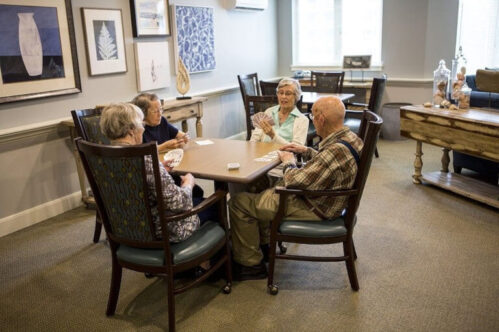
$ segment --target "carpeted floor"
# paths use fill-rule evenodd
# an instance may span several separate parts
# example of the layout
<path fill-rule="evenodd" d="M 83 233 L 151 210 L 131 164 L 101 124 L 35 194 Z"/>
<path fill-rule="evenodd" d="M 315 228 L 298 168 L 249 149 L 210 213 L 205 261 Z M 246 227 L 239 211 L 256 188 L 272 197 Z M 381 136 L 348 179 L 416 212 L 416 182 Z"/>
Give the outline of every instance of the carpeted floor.
<path fill-rule="evenodd" d="M 358 214 L 358 221 L 354 236 L 358 254 L 357 267 L 360 286 L 360 292 L 351 292 L 344 263 L 277 262 L 276 279 L 280 286 L 280 293 L 274 297 L 266 293 L 266 280 L 236 282 L 230 295 L 219 292 L 224 282 L 208 283 L 176 297 L 176 321 L 178 331 L 472 331 L 499 331 L 499 212 L 492 208 L 430 186 L 413 184 L 411 178 L 415 147 L 415 141 L 379 141 L 380 158 L 374 161 Z M 0 331 L 159 331 L 168 329 L 168 320 L 165 283 L 157 279 L 147 279 L 140 273 L 125 271 L 116 315 L 111 319 L 105 316 L 110 279 L 110 254 L 105 242 L 92 243 L 94 212 L 79 208 L 0 239 Z M 439 170 L 440 149 L 424 145 L 423 170 Z M 333 246 L 308 247 L 289 245 L 289 251 L 321 252 L 341 249 Z"/>

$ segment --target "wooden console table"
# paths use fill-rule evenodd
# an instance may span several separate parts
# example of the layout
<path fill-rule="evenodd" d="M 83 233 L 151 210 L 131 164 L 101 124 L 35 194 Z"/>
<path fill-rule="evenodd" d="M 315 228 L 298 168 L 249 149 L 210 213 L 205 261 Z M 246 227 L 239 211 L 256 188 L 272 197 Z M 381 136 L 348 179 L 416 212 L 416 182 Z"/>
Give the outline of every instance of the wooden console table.
<path fill-rule="evenodd" d="M 203 115 L 203 104 L 201 104 L 209 99 L 205 97 L 192 97 L 192 99 L 178 100 L 167 100 L 163 102 L 163 116 L 170 122 L 175 122 L 182 121 L 182 131 L 187 133 L 188 129 L 187 120 L 191 118 L 196 118 L 196 137 L 203 137 L 202 130 L 202 123 L 201 119 Z"/>
<path fill-rule="evenodd" d="M 355 95 L 351 101 L 353 102 L 364 103 L 368 104 L 369 102 L 372 84 L 372 80 L 362 82 L 358 81 L 344 81 L 343 86 L 342 93 L 350 93 Z M 308 76 L 308 78 L 298 78 L 303 91 L 310 91 L 311 80 Z"/>
<path fill-rule="evenodd" d="M 191 118 L 196 118 L 196 133 L 197 137 L 202 137 L 202 123 L 201 119 L 203 115 L 203 107 L 202 103 L 209 99 L 205 97 L 193 97 L 192 99 L 180 100 L 167 100 L 163 102 L 163 116 L 170 122 L 175 122 L 182 121 L 182 129 L 184 132 L 188 132 L 187 120 Z M 75 159 L 82 197 L 82 200 L 87 207 L 92 208 L 95 204 L 94 198 L 88 193 L 85 173 L 74 141 L 78 136 L 73 119 L 68 119 L 61 122 L 61 124 L 69 128 L 73 150 L 73 154 Z"/>
<path fill-rule="evenodd" d="M 495 207 L 499 209 L 499 187 L 459 174 L 449 172 L 448 168 L 450 160 L 449 151 L 454 150 L 498 162 L 499 158 L 499 112 L 483 109 L 475 109 L 451 111 L 437 108 L 427 108 L 420 106 L 403 106 L 400 110 L 400 127 L 401 135 L 416 140 L 416 157 L 414 163 L 415 170 L 412 181 L 417 184 L 425 181 L 431 184 Z M 422 142 L 443 147 L 442 166 L 442 171 L 422 174 Z"/>

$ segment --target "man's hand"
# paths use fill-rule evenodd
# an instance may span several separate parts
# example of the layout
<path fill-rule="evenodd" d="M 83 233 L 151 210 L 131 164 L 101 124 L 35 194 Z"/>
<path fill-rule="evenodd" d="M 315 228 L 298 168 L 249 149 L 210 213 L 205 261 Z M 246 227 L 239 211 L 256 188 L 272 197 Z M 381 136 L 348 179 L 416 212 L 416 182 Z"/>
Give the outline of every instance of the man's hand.
<path fill-rule="evenodd" d="M 282 163 L 285 163 L 296 164 L 296 161 L 293 153 L 285 151 L 278 151 L 278 154 L 280 159 Z"/>
<path fill-rule="evenodd" d="M 305 153 L 307 151 L 307 147 L 293 143 L 289 143 L 291 144 L 287 144 L 281 147 L 280 148 L 281 151 L 285 151 L 292 152 L 296 153 L 301 154 Z"/>
<path fill-rule="evenodd" d="M 171 159 L 167 160 L 165 160 L 161 161 L 161 162 L 165 168 L 169 173 L 172 171 L 173 167 L 172 168 L 171 163 L 174 161 Z"/>
<path fill-rule="evenodd" d="M 195 179 L 191 173 L 187 173 L 186 175 L 182 176 L 181 177 L 182 182 L 181 183 L 181 187 L 190 187 L 191 189 L 193 188 L 195 183 Z"/>
<path fill-rule="evenodd" d="M 259 124 L 261 128 L 264 132 L 267 135 L 273 139 L 275 135 L 275 133 L 273 127 L 265 120 L 261 120 Z"/>

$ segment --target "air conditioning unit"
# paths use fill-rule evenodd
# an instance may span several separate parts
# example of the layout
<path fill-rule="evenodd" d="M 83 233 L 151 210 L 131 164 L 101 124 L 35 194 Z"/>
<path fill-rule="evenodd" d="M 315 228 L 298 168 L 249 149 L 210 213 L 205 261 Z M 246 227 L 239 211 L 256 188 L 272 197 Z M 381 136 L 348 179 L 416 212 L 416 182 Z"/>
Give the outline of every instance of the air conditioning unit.
<path fill-rule="evenodd" d="M 230 9 L 241 10 L 246 10 L 261 11 L 267 8 L 268 4 L 268 0 L 228 0 L 229 7 Z"/>

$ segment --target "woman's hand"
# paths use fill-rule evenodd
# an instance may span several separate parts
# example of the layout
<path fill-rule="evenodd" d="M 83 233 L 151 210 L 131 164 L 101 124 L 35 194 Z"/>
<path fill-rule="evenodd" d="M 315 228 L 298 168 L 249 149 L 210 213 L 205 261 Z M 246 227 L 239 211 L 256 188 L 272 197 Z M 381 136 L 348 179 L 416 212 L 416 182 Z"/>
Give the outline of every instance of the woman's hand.
<path fill-rule="evenodd" d="M 180 136 L 179 134 L 177 138 L 177 139 L 181 140 L 184 144 L 188 143 L 190 139 L 190 137 L 188 133 L 181 133 L 181 135 L 179 131 Z"/>
<path fill-rule="evenodd" d="M 161 161 L 161 162 L 165 168 L 168 172 L 169 173 L 173 170 L 173 166 L 172 168 L 171 163 L 174 161 L 171 159 L 167 160 L 165 160 Z"/>
<path fill-rule="evenodd" d="M 181 148 L 183 145 L 183 139 L 180 139 L 174 138 L 163 143 L 163 148 L 168 149 L 172 149 Z"/>
<path fill-rule="evenodd" d="M 275 135 L 275 133 L 273 127 L 265 120 L 261 120 L 259 124 L 261 128 L 264 132 L 267 135 L 273 139 Z"/>
<path fill-rule="evenodd" d="M 291 144 L 287 144 L 281 147 L 280 148 L 279 150 L 283 151 L 287 151 L 296 153 L 301 154 L 305 153 L 307 149 L 307 147 L 293 143 L 289 143 Z"/>
<path fill-rule="evenodd" d="M 181 187 L 190 187 L 191 189 L 193 188 L 195 183 L 195 179 L 191 173 L 187 173 L 186 175 L 182 176 L 181 177 L 182 182 L 181 183 Z"/>

